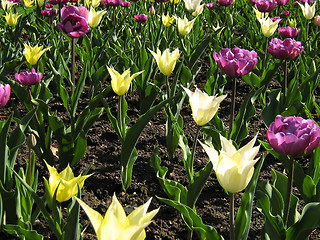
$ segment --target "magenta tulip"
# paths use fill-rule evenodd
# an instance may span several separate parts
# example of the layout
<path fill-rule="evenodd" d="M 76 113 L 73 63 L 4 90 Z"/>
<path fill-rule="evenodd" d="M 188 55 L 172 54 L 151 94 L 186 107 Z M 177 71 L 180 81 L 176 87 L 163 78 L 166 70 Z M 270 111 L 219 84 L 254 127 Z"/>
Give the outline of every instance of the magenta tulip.
<path fill-rule="evenodd" d="M 115 7 L 120 6 L 122 1 L 123 0 L 105 0 L 103 1 L 104 5 Z"/>
<path fill-rule="evenodd" d="M 293 38 L 297 36 L 300 31 L 300 29 L 293 27 L 293 28 L 289 26 L 285 27 L 278 28 L 278 31 L 281 37 L 288 38 Z"/>
<path fill-rule="evenodd" d="M 290 15 L 291 12 L 289 11 L 285 11 L 284 9 L 283 14 L 286 16 Z"/>
<path fill-rule="evenodd" d="M 42 10 L 41 9 L 41 14 L 46 17 L 50 17 L 55 16 L 58 12 L 59 11 L 55 8 L 47 8 Z"/>
<path fill-rule="evenodd" d="M 277 1 L 275 0 L 256 0 L 255 3 L 255 5 L 258 10 L 258 11 L 263 12 L 272 12 L 275 8 L 277 5 Z"/>
<path fill-rule="evenodd" d="M 228 7 L 231 6 L 234 0 L 217 0 L 218 3 L 222 6 Z"/>
<path fill-rule="evenodd" d="M 90 27 L 88 23 L 88 15 L 89 15 L 88 11 L 85 7 L 81 6 L 77 7 L 72 5 L 64 6 L 61 10 L 61 16 L 62 22 L 58 23 L 57 26 L 58 30 L 64 33 L 68 36 L 72 38 L 78 38 L 84 36 L 90 29 Z"/>
<path fill-rule="evenodd" d="M 210 10 L 213 10 L 215 6 L 215 3 L 208 3 L 204 5 Z"/>
<path fill-rule="evenodd" d="M 134 19 L 138 22 L 143 22 L 147 21 L 148 16 L 145 14 L 142 14 L 138 15 L 134 15 Z"/>
<path fill-rule="evenodd" d="M 213 54 L 214 59 L 222 71 L 230 76 L 235 77 L 243 76 L 251 72 L 256 65 L 258 60 L 257 59 L 257 54 L 255 51 L 251 51 L 244 49 L 237 48 L 233 48 L 232 50 L 227 48 L 223 48 L 219 53 L 219 54 L 215 52 Z"/>
<path fill-rule="evenodd" d="M 275 58 L 278 59 L 282 59 L 291 60 L 297 57 L 301 52 L 304 48 L 301 44 L 301 42 L 295 40 L 290 38 L 287 38 L 283 41 L 277 38 L 273 38 L 269 44 L 271 46 L 267 47 L 267 51 Z"/>
<path fill-rule="evenodd" d="M 313 120 L 307 119 L 307 120 L 300 117 L 291 116 L 289 117 L 283 117 L 280 115 L 278 115 L 268 128 L 266 135 L 267 140 L 273 149 L 278 152 L 293 157 L 297 156 L 301 154 L 307 154 L 320 145 L 320 128 L 315 124 Z"/>
<path fill-rule="evenodd" d="M 21 84 L 26 86 L 31 85 L 35 85 L 39 83 L 42 77 L 42 73 L 37 73 L 33 67 L 31 71 L 31 72 L 26 71 L 19 74 L 17 73 L 15 73 L 15 79 Z"/>
<path fill-rule="evenodd" d="M 11 88 L 9 84 L 5 84 L 5 85 L 0 84 L 0 108 L 3 108 L 7 103 L 9 99 L 11 91 Z"/>
<path fill-rule="evenodd" d="M 285 6 L 289 1 L 290 0 L 277 0 L 277 4 L 281 6 Z"/>
<path fill-rule="evenodd" d="M 130 8 L 128 7 L 132 4 L 131 3 L 127 1 L 123 1 L 123 3 L 122 1 L 120 5 L 125 8 Z"/>
<path fill-rule="evenodd" d="M 53 5 L 59 4 L 60 5 L 66 4 L 71 1 L 67 0 L 49 0 L 49 3 Z"/>

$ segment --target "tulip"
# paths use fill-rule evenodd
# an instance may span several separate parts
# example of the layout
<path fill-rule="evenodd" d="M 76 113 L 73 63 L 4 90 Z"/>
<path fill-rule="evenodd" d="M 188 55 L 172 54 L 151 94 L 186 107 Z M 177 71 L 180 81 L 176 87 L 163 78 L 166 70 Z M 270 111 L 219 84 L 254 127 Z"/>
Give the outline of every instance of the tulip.
<path fill-rule="evenodd" d="M 184 37 L 189 34 L 191 30 L 193 27 L 194 21 L 195 23 L 196 18 L 194 18 L 194 19 L 190 21 L 185 17 L 183 18 L 185 19 L 182 19 L 178 17 L 177 21 L 178 29 L 179 34 Z"/>
<path fill-rule="evenodd" d="M 287 38 L 283 41 L 277 38 L 273 38 L 269 44 L 271 46 L 267 47 L 267 51 L 275 58 L 278 59 L 282 59 L 291 60 L 297 57 L 301 52 L 304 48 L 301 44 L 301 42 L 295 40 L 290 38 Z"/>
<path fill-rule="evenodd" d="M 290 15 L 290 11 L 285 11 L 284 9 L 283 14 L 286 16 Z"/>
<path fill-rule="evenodd" d="M 165 27 L 170 27 L 175 19 L 175 18 L 174 16 L 170 17 L 171 16 L 162 14 L 162 22 Z"/>
<path fill-rule="evenodd" d="M 94 28 L 98 26 L 104 14 L 106 14 L 106 10 L 96 11 L 95 10 L 92 6 L 89 11 L 88 22 L 91 28 Z"/>
<path fill-rule="evenodd" d="M 116 7 L 121 5 L 122 0 L 104 0 L 104 4 L 109 6 Z"/>
<path fill-rule="evenodd" d="M 196 17 L 202 13 L 204 8 L 204 4 L 200 5 L 193 13 L 192 11 L 192 16 Z"/>
<path fill-rule="evenodd" d="M 283 117 L 279 114 L 275 119 L 270 125 L 267 131 L 266 136 L 267 139 L 272 148 L 279 153 L 287 155 L 291 157 L 295 157 L 302 154 L 307 154 L 311 152 L 320 145 L 320 129 L 318 125 L 314 123 L 314 121 L 310 119 L 304 119 L 301 117 L 289 116 L 291 117 Z"/>
<path fill-rule="evenodd" d="M 259 159 L 254 160 L 259 150 L 259 146 L 253 147 L 256 141 L 257 135 L 248 143 L 244 146 L 238 150 L 232 145 L 232 140 L 228 140 L 224 137 L 220 135 L 221 144 L 222 148 L 219 153 L 212 147 L 210 147 L 202 143 L 201 144 L 208 156 L 213 165 L 213 168 L 216 174 L 218 181 L 223 188 L 230 193 L 236 193 L 241 191 L 246 188 L 252 177 L 254 172 L 254 165 Z"/>
<path fill-rule="evenodd" d="M 55 8 L 47 8 L 42 10 L 41 9 L 41 14 L 45 17 L 50 17 L 55 16 L 58 12 L 59 11 Z"/>
<path fill-rule="evenodd" d="M 148 16 L 145 14 L 141 14 L 139 15 L 134 15 L 134 19 L 138 22 L 140 23 L 148 21 L 147 20 Z"/>
<path fill-rule="evenodd" d="M 289 19 L 288 22 L 289 22 L 289 26 L 293 28 L 296 27 L 296 20 L 294 19 Z"/>
<path fill-rule="evenodd" d="M 34 2 L 34 0 L 24 0 L 24 4 L 26 8 L 29 8 L 33 6 Z"/>
<path fill-rule="evenodd" d="M 261 25 L 261 29 L 263 34 L 265 37 L 269 37 L 272 36 L 278 27 L 279 23 L 282 20 L 280 19 L 273 21 L 269 18 L 265 19 L 266 18 L 260 18 L 262 19 L 258 19 Z"/>
<path fill-rule="evenodd" d="M 58 202 L 62 202 L 67 201 L 76 194 L 77 194 L 78 190 L 78 185 L 82 188 L 84 184 L 84 182 L 90 175 L 81 176 L 81 175 L 74 177 L 73 171 L 69 165 L 65 168 L 62 172 L 58 173 L 56 168 L 52 167 L 45 162 L 49 172 L 50 173 L 49 180 L 48 180 L 44 178 L 45 183 L 49 192 L 50 197 L 53 198 L 55 193 L 56 193 L 56 199 Z"/>
<path fill-rule="evenodd" d="M 76 198 L 79 203 L 83 209 L 86 213 L 90 220 L 96 233 L 98 240 L 108 239 L 121 240 L 127 239 L 134 240 L 142 240 L 146 238 L 146 233 L 144 229 L 151 223 L 151 219 L 158 213 L 159 209 L 156 209 L 148 213 L 147 214 L 147 210 L 151 202 L 152 198 L 151 198 L 144 204 L 138 207 L 134 210 L 127 216 L 123 208 L 117 199 L 115 195 L 113 195 L 112 201 L 107 211 L 103 217 L 100 213 L 94 210 L 87 205 L 82 201 L 80 199 Z"/>
<path fill-rule="evenodd" d="M 165 76 L 169 76 L 173 71 L 175 67 L 176 63 L 180 56 L 179 50 L 177 47 L 175 50 L 170 53 L 170 50 L 168 49 L 164 49 L 166 50 L 162 53 L 158 48 L 156 53 L 150 50 L 151 53 L 156 60 L 158 67 L 161 73 L 165 75 Z"/>
<path fill-rule="evenodd" d="M 40 46 L 40 48 L 37 44 L 35 47 L 31 47 L 30 45 L 26 44 L 24 44 L 24 48 L 25 46 L 23 53 L 28 63 L 32 64 L 30 65 L 35 65 L 44 52 L 50 49 L 50 47 L 48 48 L 43 49 L 43 46 Z"/>
<path fill-rule="evenodd" d="M 258 0 L 256 1 L 255 2 L 255 7 L 261 12 L 272 12 L 274 10 L 277 5 L 277 1 L 275 0 Z"/>
<path fill-rule="evenodd" d="M 101 2 L 101 0 L 92 0 L 92 4 L 91 2 L 93 8 L 99 7 Z"/>
<path fill-rule="evenodd" d="M 143 72 L 143 71 L 136 73 L 134 73 L 131 77 L 130 74 L 130 69 L 128 69 L 121 74 L 118 72 L 112 67 L 107 67 L 109 73 L 111 77 L 111 82 L 112 88 L 115 93 L 120 96 L 125 94 L 128 90 L 131 82 L 134 78 Z"/>
<path fill-rule="evenodd" d="M 231 6 L 234 0 L 217 0 L 218 3 L 222 6 L 228 7 Z"/>
<path fill-rule="evenodd" d="M 208 3 L 204 5 L 210 10 L 213 10 L 215 6 L 215 3 Z"/>
<path fill-rule="evenodd" d="M 84 36 L 90 29 L 90 27 L 88 23 L 88 19 L 89 15 L 88 11 L 85 7 L 81 6 L 77 7 L 78 6 L 69 5 L 64 7 L 61 10 L 61 16 L 62 22 L 57 23 L 57 27 L 60 32 L 64 33 L 71 38 L 78 38 Z"/>
<path fill-rule="evenodd" d="M 307 3 L 309 2 L 305 2 L 305 5 L 302 5 L 302 4 L 298 2 L 298 3 L 300 6 L 302 10 L 304 17 L 308 20 L 312 19 L 314 17 L 315 13 L 315 8 L 316 2 L 311 6 Z"/>
<path fill-rule="evenodd" d="M 3 10 L 8 11 L 10 11 L 13 5 L 17 4 L 16 3 L 11 1 L 6 0 L 2 0 L 1 3 L 1 7 L 2 5 Z"/>
<path fill-rule="evenodd" d="M 290 1 L 288 0 L 277 0 L 277 4 L 281 6 L 283 6 L 288 5 L 286 4 Z"/>
<path fill-rule="evenodd" d="M 15 79 L 21 84 L 26 86 L 31 85 L 35 85 L 39 83 L 42 77 L 42 73 L 37 73 L 33 67 L 31 71 L 31 72 L 26 71 L 19 74 L 17 73 L 15 73 Z"/>
<path fill-rule="evenodd" d="M 42 7 L 45 3 L 45 1 L 43 0 L 36 0 L 36 2 L 37 6 Z"/>
<path fill-rule="evenodd" d="M 257 59 L 257 53 L 254 51 L 249 51 L 245 49 L 235 48 L 232 49 L 224 48 L 219 52 L 219 54 L 215 52 L 213 54 L 214 59 L 222 71 L 232 77 L 236 77 L 243 76 L 251 72 L 256 65 L 258 60 Z"/>
<path fill-rule="evenodd" d="M 180 0 L 170 0 L 170 3 L 172 3 L 176 4 L 180 2 Z"/>
<path fill-rule="evenodd" d="M 10 11 L 8 14 L 7 11 L 5 17 L 7 24 L 11 27 L 12 27 L 16 25 L 18 20 L 21 15 L 20 15 L 17 13 L 14 14 Z"/>
<path fill-rule="evenodd" d="M 259 11 L 256 7 L 253 7 L 254 12 L 255 10 L 256 17 L 258 20 L 262 18 L 266 18 L 270 15 L 269 14 L 268 12 L 263 13 Z"/>
<path fill-rule="evenodd" d="M 278 31 L 281 37 L 288 38 L 293 38 L 297 36 L 300 31 L 300 29 L 293 27 L 295 28 L 293 28 L 289 26 L 286 27 L 280 28 L 279 27 Z"/>
<path fill-rule="evenodd" d="M 320 26 L 320 17 L 318 14 L 316 17 L 315 15 L 314 21 L 314 25 L 319 26 Z"/>
<path fill-rule="evenodd" d="M 9 84 L 5 84 L 5 85 L 0 84 L 0 108 L 3 108 L 7 103 L 9 99 L 11 91 L 11 88 Z"/>
<path fill-rule="evenodd" d="M 123 3 L 122 1 L 120 5 L 125 8 L 130 8 L 128 7 L 132 4 L 131 3 L 127 1 L 123 1 Z"/>
<path fill-rule="evenodd" d="M 203 6 L 205 5 L 200 5 L 200 4 L 202 0 L 184 0 L 185 6 L 186 9 L 191 13 L 198 11 L 197 12 L 197 13 L 201 13 L 203 9 Z"/>
<path fill-rule="evenodd" d="M 208 123 L 214 116 L 218 110 L 220 103 L 225 99 L 227 95 L 218 96 L 209 96 L 207 93 L 200 91 L 197 87 L 194 93 L 188 89 L 183 87 L 189 97 L 189 101 L 191 106 L 193 119 L 198 124 L 196 125 L 202 126 Z"/>

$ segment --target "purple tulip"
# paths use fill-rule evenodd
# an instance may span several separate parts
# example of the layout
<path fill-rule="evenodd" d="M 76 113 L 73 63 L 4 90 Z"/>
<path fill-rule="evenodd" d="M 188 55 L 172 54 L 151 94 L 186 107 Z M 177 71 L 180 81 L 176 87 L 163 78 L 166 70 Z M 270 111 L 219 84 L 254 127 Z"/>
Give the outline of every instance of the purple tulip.
<path fill-rule="evenodd" d="M 66 4 L 70 1 L 68 0 L 49 0 L 49 3 L 53 5 L 59 4 L 60 5 Z"/>
<path fill-rule="evenodd" d="M 45 7 L 48 8 L 53 8 L 55 6 L 53 4 L 49 3 L 45 3 Z"/>
<path fill-rule="evenodd" d="M 283 41 L 277 38 L 273 38 L 269 44 L 271 46 L 267 47 L 267 51 L 275 58 L 278 59 L 282 59 L 291 60 L 298 56 L 304 48 L 301 44 L 301 42 L 295 40 L 290 38 L 287 38 Z"/>
<path fill-rule="evenodd" d="M 125 8 L 129 8 L 129 7 L 131 3 L 127 1 L 123 1 L 123 3 L 122 1 L 120 5 Z"/>
<path fill-rule="evenodd" d="M 8 0 L 8 1 L 16 3 L 20 3 L 22 1 L 20 0 Z"/>
<path fill-rule="evenodd" d="M 0 108 L 3 108 L 7 103 L 9 99 L 11 91 L 11 88 L 9 84 L 4 85 L 0 84 Z"/>
<path fill-rule="evenodd" d="M 293 27 L 288 26 L 286 27 L 282 27 L 278 28 L 278 31 L 281 37 L 288 38 L 293 38 L 297 36 L 300 31 L 300 29 Z"/>
<path fill-rule="evenodd" d="M 121 5 L 122 0 L 103 0 L 103 4 L 109 6 L 116 7 Z"/>
<path fill-rule="evenodd" d="M 210 10 L 213 10 L 215 6 L 215 3 L 208 3 L 204 5 Z"/>
<path fill-rule="evenodd" d="M 222 6 L 228 7 L 231 6 L 234 0 L 217 0 L 218 3 Z"/>
<path fill-rule="evenodd" d="M 255 5 L 258 10 L 258 11 L 263 12 L 272 12 L 275 8 L 277 4 L 277 1 L 275 0 L 256 0 L 255 3 Z"/>
<path fill-rule="evenodd" d="M 142 14 L 138 15 L 134 15 L 134 19 L 138 22 L 143 22 L 147 21 L 148 16 L 145 14 Z"/>
<path fill-rule="evenodd" d="M 31 72 L 26 71 L 19 74 L 17 73 L 15 73 L 15 79 L 21 84 L 25 86 L 31 85 L 35 85 L 39 83 L 42 77 L 42 73 L 37 73 L 33 67 L 31 71 Z"/>
<path fill-rule="evenodd" d="M 233 48 L 232 50 L 227 48 L 223 48 L 219 53 L 219 54 L 215 52 L 213 54 L 214 59 L 222 71 L 230 76 L 235 77 L 243 76 L 251 72 L 256 65 L 258 60 L 257 59 L 257 54 L 255 51 L 251 51 L 244 49 L 237 48 Z"/>
<path fill-rule="evenodd" d="M 283 6 L 284 6 L 290 1 L 288 0 L 277 0 L 277 4 Z"/>
<path fill-rule="evenodd" d="M 55 8 L 47 8 L 43 10 L 41 10 L 41 14 L 46 17 L 50 17 L 55 16 L 58 12 L 59 11 Z"/>
<path fill-rule="evenodd" d="M 90 27 L 88 23 L 88 11 L 85 7 L 81 6 L 77 7 L 72 5 L 64 6 L 61 10 L 61 16 L 62 22 L 58 23 L 57 27 L 59 31 L 64 33 L 68 36 L 72 38 L 78 38 L 84 36 L 90 29 Z"/>
<path fill-rule="evenodd" d="M 300 117 L 291 116 L 289 117 L 283 117 L 280 115 L 278 115 L 268 128 L 266 135 L 267 140 L 273 149 L 280 153 L 294 157 L 301 154 L 307 154 L 320 145 L 320 128 L 315 124 L 313 120 L 307 119 L 307 120 Z"/>
<path fill-rule="evenodd" d="M 286 16 L 290 15 L 290 11 L 285 11 L 284 9 L 283 14 Z"/>

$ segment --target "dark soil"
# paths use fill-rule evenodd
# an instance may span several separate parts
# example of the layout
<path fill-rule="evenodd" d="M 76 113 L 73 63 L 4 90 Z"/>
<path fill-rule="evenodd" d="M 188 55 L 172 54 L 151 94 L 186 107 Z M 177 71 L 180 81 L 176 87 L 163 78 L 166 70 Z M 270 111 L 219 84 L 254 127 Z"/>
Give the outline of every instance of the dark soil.
<path fill-rule="evenodd" d="M 179 212 L 157 200 L 157 196 L 166 197 L 150 164 L 150 157 L 156 143 L 159 142 L 159 155 L 162 161 L 162 165 L 168 167 L 167 177 L 183 184 L 187 184 L 187 176 L 183 166 L 181 151 L 178 147 L 175 160 L 168 160 L 167 156 L 165 134 L 165 114 L 160 110 L 145 128 L 137 144 L 138 158 L 134 166 L 132 183 L 126 192 L 122 191 L 120 176 L 120 154 L 121 146 L 116 134 L 109 121 L 105 112 L 88 133 L 88 144 L 86 156 L 74 168 L 75 176 L 85 171 L 92 162 L 94 162 L 89 173 L 94 173 L 86 181 L 82 191 L 82 198 L 88 205 L 102 214 L 106 212 L 114 192 L 118 199 L 128 212 L 135 207 L 145 203 L 149 198 L 153 197 L 149 210 L 160 208 L 152 223 L 146 229 L 147 239 L 176 240 L 187 240 L 188 229 L 183 221 Z M 229 226 L 228 222 L 229 212 L 229 203 L 227 195 L 217 181 L 213 171 L 196 205 L 197 212 L 202 218 L 204 223 L 213 226 L 225 239 L 229 238 Z M 192 118 L 190 107 L 186 102 L 181 112 L 184 122 L 184 131 L 191 145 L 195 134 L 196 125 Z M 249 239 L 260 239 L 260 231 L 264 224 L 263 215 L 254 206 Z M 261 120 L 259 106 L 257 106 L 257 115 L 251 120 L 250 125 L 249 140 L 259 131 L 259 138 L 264 139 L 266 128 Z M 284 170 L 281 164 L 276 161 L 269 155 L 265 160 L 260 176 L 261 180 L 268 181 L 271 177 L 271 169 Z M 128 104 L 128 114 L 133 122 L 139 117 L 139 102 L 135 93 L 129 93 L 126 97 Z M 80 217 L 83 228 L 83 240 L 96 239 L 93 228 L 83 210 Z M 41 216 L 34 228 L 47 239 L 55 239 L 55 238 Z M 208 161 L 208 157 L 198 145 L 195 156 L 195 169 L 202 168 Z M 242 81 L 238 81 L 238 93 L 236 109 L 239 109 L 241 102 L 250 90 L 248 86 Z M 43 196 L 43 176 L 48 178 L 48 173 L 44 163 L 37 161 L 37 167 L 40 172 L 39 181 L 39 195 Z M 225 125 L 228 125 L 229 118 L 229 102 L 226 98 L 218 112 L 220 118 L 224 120 Z M 116 113 L 117 97 L 113 95 L 106 99 L 110 104 L 112 113 Z M 21 148 L 17 167 L 24 164 L 24 153 L 27 149 Z M 309 239 L 320 239 L 319 231 L 315 231 Z M 240 206 L 241 192 L 236 197 L 236 207 Z M 9 103 L 4 111 L 11 111 L 14 104 Z M 230 86 L 226 86 L 225 92 L 230 96 Z M 198 83 L 198 87 L 203 89 L 203 83 Z M 15 97 L 11 96 L 11 102 L 16 102 Z M 193 239 L 199 239 L 195 233 Z M 59 98 L 52 101 L 59 103 Z M 68 203 L 64 203 L 62 207 L 66 207 Z"/>

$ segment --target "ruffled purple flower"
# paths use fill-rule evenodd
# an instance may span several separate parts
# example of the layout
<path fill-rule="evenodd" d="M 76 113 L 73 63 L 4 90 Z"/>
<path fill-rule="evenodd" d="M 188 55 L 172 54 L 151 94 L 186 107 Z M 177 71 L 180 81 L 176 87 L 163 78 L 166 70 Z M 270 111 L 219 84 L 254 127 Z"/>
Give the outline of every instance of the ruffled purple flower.
<path fill-rule="evenodd" d="M 51 17 L 57 15 L 58 11 L 56 8 L 48 8 L 41 10 L 41 14 L 46 17 Z"/>
<path fill-rule="evenodd" d="M 132 4 L 130 2 L 126 1 L 122 1 L 120 5 L 125 8 L 130 8 L 128 7 Z"/>
<path fill-rule="evenodd" d="M 283 117 L 280 115 L 278 115 L 268 128 L 266 135 L 267 140 L 273 149 L 278 152 L 293 157 L 297 156 L 301 154 L 307 154 L 320 145 L 320 128 L 315 124 L 313 120 L 308 119 L 304 119 L 301 117 L 289 116 L 291 117 Z"/>
<path fill-rule="evenodd" d="M 222 6 L 228 7 L 231 6 L 234 1 L 235 0 L 217 0 L 218 3 Z"/>
<path fill-rule="evenodd" d="M 109 6 L 116 7 L 121 5 L 122 0 L 103 0 L 103 4 Z"/>
<path fill-rule="evenodd" d="M 283 6 L 284 6 L 290 1 L 288 0 L 277 0 L 277 4 Z"/>
<path fill-rule="evenodd" d="M 61 10 L 61 16 L 62 22 L 58 23 L 57 27 L 59 31 L 64 33 L 68 36 L 72 38 L 78 38 L 84 36 L 90 29 L 90 27 L 88 23 L 88 11 L 85 7 L 81 6 L 77 7 L 72 5 L 64 6 Z"/>
<path fill-rule="evenodd" d="M 139 15 L 134 15 L 134 18 L 136 21 L 141 23 L 142 22 L 146 22 L 148 17 L 146 14 L 141 14 Z"/>
<path fill-rule="evenodd" d="M 293 38 L 297 36 L 300 31 L 300 29 L 293 27 L 288 26 L 286 27 L 282 27 L 278 28 L 278 31 L 281 37 L 286 38 Z"/>
<path fill-rule="evenodd" d="M 295 40 L 290 38 L 287 38 L 283 41 L 277 38 L 273 38 L 269 44 L 269 47 L 267 47 L 267 51 L 275 58 L 278 59 L 282 59 L 291 60 L 297 57 L 301 52 L 304 48 L 301 44 L 301 42 Z"/>
<path fill-rule="evenodd" d="M 255 3 L 255 5 L 258 10 L 258 11 L 263 12 L 272 12 L 275 8 L 277 5 L 277 1 L 275 0 L 256 0 Z"/>
<path fill-rule="evenodd" d="M 60 4 L 58 5 L 63 5 L 68 3 L 70 1 L 68 0 L 49 0 L 49 3 L 53 5 Z"/>
<path fill-rule="evenodd" d="M 15 73 L 15 78 L 20 84 L 25 86 L 34 85 L 38 84 L 42 78 L 42 73 L 37 73 L 33 67 L 31 71 L 31 72 L 26 71 L 24 72 L 19 73 L 21 74 Z"/>
<path fill-rule="evenodd" d="M 257 54 L 255 51 L 251 51 L 244 49 L 237 48 L 233 48 L 232 50 L 227 48 L 223 48 L 219 53 L 219 54 L 215 52 L 213 54 L 214 59 L 222 71 L 232 77 L 238 77 L 243 76 L 247 74 L 253 70 L 257 63 Z"/>
<path fill-rule="evenodd" d="M 7 103 L 9 99 L 11 92 L 11 88 L 9 84 L 5 84 L 5 85 L 0 84 L 0 108 L 3 108 Z"/>

